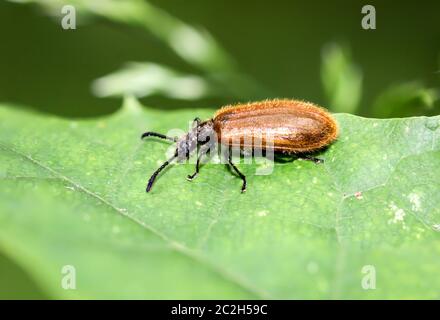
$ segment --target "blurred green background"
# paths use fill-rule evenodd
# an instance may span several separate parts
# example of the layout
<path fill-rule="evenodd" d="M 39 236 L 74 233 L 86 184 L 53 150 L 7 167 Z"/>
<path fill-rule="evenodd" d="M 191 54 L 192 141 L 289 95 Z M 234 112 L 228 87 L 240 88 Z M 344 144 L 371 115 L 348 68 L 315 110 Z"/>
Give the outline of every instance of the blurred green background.
<path fill-rule="evenodd" d="M 314 1 L 212 1 L 194 0 L 150 1 L 126 0 L 75 1 L 44 0 L 40 1 L 0 1 L 0 101 L 66 117 L 90 117 L 112 113 L 120 106 L 122 94 L 134 94 L 141 98 L 143 104 L 162 109 L 203 107 L 216 108 L 224 104 L 275 97 L 288 97 L 309 100 L 336 112 L 347 112 L 378 118 L 439 114 L 440 62 L 440 1 L 434 1 Z M 0 255 L 0 297 L 14 297 L 25 290 L 29 298 L 44 296 L 15 263 Z M 63 30 L 60 24 L 62 4 L 73 4 L 77 9 L 77 30 Z M 375 5 L 377 17 L 377 30 L 361 29 L 361 7 L 366 4 Z"/>
<path fill-rule="evenodd" d="M 347 111 L 366 116 L 381 117 L 427 114 L 437 114 L 439 109 L 437 95 L 440 81 L 439 64 L 440 46 L 439 1 L 404 1 L 397 3 L 378 1 L 269 1 L 175 1 L 150 1 L 159 12 L 154 12 L 142 22 L 142 4 L 135 15 L 131 14 L 115 16 L 110 10 L 85 16 L 89 9 L 77 11 L 77 30 L 62 30 L 60 22 L 62 1 L 37 1 L 27 5 L 2 1 L 0 5 L 1 42 L 0 63 L 0 100 L 23 104 L 32 108 L 65 116 L 80 117 L 111 113 L 120 105 L 120 98 L 97 98 L 91 91 L 91 81 L 120 69 L 129 61 L 156 63 L 182 73 L 212 78 L 229 69 L 247 81 L 223 81 L 223 87 L 216 83 L 212 86 L 222 92 L 193 99 L 171 99 L 159 93 L 150 95 L 142 100 L 144 104 L 162 108 L 193 107 L 217 107 L 223 104 L 272 97 L 292 97 L 314 101 L 334 111 Z M 161 30 L 167 23 L 165 15 L 185 25 L 200 28 L 211 36 L 222 49 L 227 62 L 213 63 L 214 67 L 197 65 L 178 55 L 165 40 Z M 341 71 L 337 57 L 328 57 L 328 46 L 334 46 L 344 51 L 346 63 L 357 69 L 362 80 L 362 87 L 358 105 L 345 108 L 332 105 L 332 93 L 325 89 L 322 82 L 323 54 L 335 65 L 336 72 Z M 375 6 L 377 13 L 377 30 L 363 30 L 361 26 L 361 7 L 367 3 Z M 49 3 L 56 16 L 50 18 L 48 8 L 37 3 Z M 108 3 L 110 8 L 116 1 L 89 1 L 89 3 Z M 136 5 L 145 1 L 119 1 Z M 388 102 L 387 110 L 381 110 L 384 100 Z M 64 1 L 73 4 L 80 1 Z M 353 94 L 349 87 L 348 94 Z"/>

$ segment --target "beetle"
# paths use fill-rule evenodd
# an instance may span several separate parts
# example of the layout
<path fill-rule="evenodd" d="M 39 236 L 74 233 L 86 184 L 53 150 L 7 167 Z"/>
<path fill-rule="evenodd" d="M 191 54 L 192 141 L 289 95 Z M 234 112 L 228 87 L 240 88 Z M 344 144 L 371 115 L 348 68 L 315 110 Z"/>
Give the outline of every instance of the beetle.
<path fill-rule="evenodd" d="M 319 163 L 323 160 L 309 156 L 309 153 L 314 152 L 330 144 L 337 138 L 339 131 L 337 123 L 330 113 L 321 107 L 307 101 L 284 99 L 275 99 L 244 104 L 228 105 L 218 110 L 212 119 L 202 121 L 198 118 L 194 119 L 192 127 L 188 133 L 179 138 L 171 137 L 155 132 L 144 132 L 140 138 L 155 137 L 168 140 L 176 143 L 176 150 L 172 157 L 163 163 L 151 176 L 146 187 L 146 192 L 150 191 L 158 174 L 175 159 L 179 161 L 188 159 L 195 149 L 199 149 L 194 173 L 188 176 L 188 180 L 194 179 L 199 172 L 201 159 L 212 149 L 214 144 L 218 143 L 228 147 L 234 147 L 242 149 L 249 148 L 253 150 L 256 146 L 255 137 L 261 137 L 270 134 L 272 140 L 270 147 L 267 143 L 261 148 L 277 153 L 292 154 L 299 158 Z M 230 151 L 227 155 L 227 162 L 242 180 L 241 192 L 245 192 L 247 184 L 245 175 L 241 172 L 232 161 Z"/>

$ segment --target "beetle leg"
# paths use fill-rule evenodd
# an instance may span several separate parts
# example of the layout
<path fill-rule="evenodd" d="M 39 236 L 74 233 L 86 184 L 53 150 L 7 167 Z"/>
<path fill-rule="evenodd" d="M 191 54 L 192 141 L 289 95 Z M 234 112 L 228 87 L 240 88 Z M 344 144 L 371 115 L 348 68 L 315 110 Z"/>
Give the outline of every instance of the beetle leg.
<path fill-rule="evenodd" d="M 324 162 L 324 160 L 319 158 L 314 157 L 307 155 L 303 155 L 305 156 L 298 157 L 298 159 L 306 160 L 307 161 L 312 161 L 317 164 L 320 164 Z"/>
<path fill-rule="evenodd" d="M 176 137 L 170 137 L 159 133 L 153 132 L 146 132 L 142 134 L 141 139 L 151 136 L 156 137 L 167 140 L 175 142 L 177 142 L 178 138 Z"/>
<path fill-rule="evenodd" d="M 192 180 L 198 175 L 200 166 L 201 158 L 205 155 L 206 155 L 208 151 L 209 151 L 211 146 L 209 145 L 204 145 L 200 148 L 199 153 L 197 159 L 196 165 L 196 169 L 194 173 L 192 175 L 188 175 L 187 178 L 190 182 Z"/>
<path fill-rule="evenodd" d="M 239 171 L 239 170 L 233 162 L 232 163 L 231 153 L 229 153 L 228 156 L 228 162 L 229 164 L 239 176 L 242 180 L 243 182 L 241 190 L 241 191 L 243 194 L 246 190 L 247 183 L 246 180 L 246 176 Z"/>

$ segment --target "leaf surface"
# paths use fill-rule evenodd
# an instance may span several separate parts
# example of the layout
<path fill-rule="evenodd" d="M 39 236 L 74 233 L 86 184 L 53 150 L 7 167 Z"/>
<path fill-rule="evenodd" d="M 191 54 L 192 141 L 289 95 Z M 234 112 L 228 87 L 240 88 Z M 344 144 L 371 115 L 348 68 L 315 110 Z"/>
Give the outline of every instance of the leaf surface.
<path fill-rule="evenodd" d="M 184 178 L 195 170 L 192 164 L 173 165 L 160 176 L 150 195 L 144 192 L 148 176 L 166 159 L 167 142 L 140 141 L 140 134 L 146 130 L 166 133 L 173 128 L 187 130 L 189 122 L 196 116 L 207 118 L 211 116 L 207 110 L 165 112 L 142 107 L 133 99 L 127 99 L 122 109 L 112 116 L 89 120 L 69 120 L 22 111 L 11 105 L 0 106 L 0 249 L 31 275 L 35 281 L 53 297 L 62 298 L 327 298 L 440 298 L 440 281 L 437 272 L 440 262 L 440 129 L 440 117 L 379 120 L 362 118 L 345 114 L 336 115 L 342 131 L 338 141 L 318 156 L 326 161 L 320 165 L 304 161 L 276 163 L 271 175 L 254 175 L 259 164 L 239 164 L 240 169 L 248 176 L 248 192 L 240 194 L 241 181 L 223 165 L 210 163 L 203 166 L 197 179 L 190 183 Z M 76 290 L 63 290 L 63 268 L 68 264 L 76 269 Z"/>

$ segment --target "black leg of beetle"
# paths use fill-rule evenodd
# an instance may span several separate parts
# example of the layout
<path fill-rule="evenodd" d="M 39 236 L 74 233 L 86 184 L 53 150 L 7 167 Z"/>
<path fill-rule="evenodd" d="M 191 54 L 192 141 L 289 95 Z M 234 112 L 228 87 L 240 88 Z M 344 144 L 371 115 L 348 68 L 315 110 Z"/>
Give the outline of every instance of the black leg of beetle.
<path fill-rule="evenodd" d="M 199 172 L 200 165 L 201 159 L 210 149 L 210 147 L 209 145 L 205 145 L 200 148 L 199 153 L 197 159 L 196 165 L 196 169 L 194 173 L 192 175 L 188 175 L 187 178 L 190 181 L 194 179 L 197 175 Z"/>
<path fill-rule="evenodd" d="M 322 159 L 318 158 L 307 155 L 303 155 L 305 156 L 298 157 L 298 159 L 302 159 L 308 161 L 312 161 L 317 164 L 323 163 L 325 161 Z"/>
<path fill-rule="evenodd" d="M 152 175 L 149 180 L 146 188 L 146 192 L 148 192 L 150 191 L 155 180 L 159 173 L 167 166 L 177 157 L 178 153 L 176 152 L 173 156 L 162 164 Z"/>
<path fill-rule="evenodd" d="M 173 137 L 170 137 L 159 133 L 153 132 L 146 132 L 142 134 L 141 139 L 151 136 L 156 137 L 167 140 L 175 142 L 177 141 L 177 138 Z"/>
<path fill-rule="evenodd" d="M 242 193 L 246 191 L 246 187 L 247 183 L 246 184 L 246 179 L 245 175 L 242 174 L 232 161 L 231 154 L 230 152 L 228 155 L 228 162 L 237 174 L 239 175 L 243 182 L 241 190 Z"/>
<path fill-rule="evenodd" d="M 199 150 L 198 145 L 197 147 L 197 155 L 196 170 L 194 174 L 186 176 L 188 177 L 186 178 L 190 181 L 194 179 L 197 175 L 199 172 L 200 161 L 202 156 L 207 152 L 205 151 L 204 153 L 202 149 Z M 196 117 L 193 121 L 193 128 L 197 128 L 198 128 L 199 125 L 201 121 L 200 118 Z M 197 143 L 199 142 L 198 135 L 199 134 L 198 129 L 197 129 L 196 134 L 196 139 Z"/>
<path fill-rule="evenodd" d="M 199 141 L 199 132 L 198 128 L 200 124 L 201 120 L 200 118 L 196 117 L 193 121 L 193 128 L 197 128 L 196 131 L 196 140 L 198 144 Z"/>
<path fill-rule="evenodd" d="M 197 159 L 195 172 L 191 175 L 188 175 L 187 178 L 190 182 L 191 181 L 198 175 L 199 171 L 200 164 L 200 160 L 203 155 L 204 154 L 200 154 Z"/>

